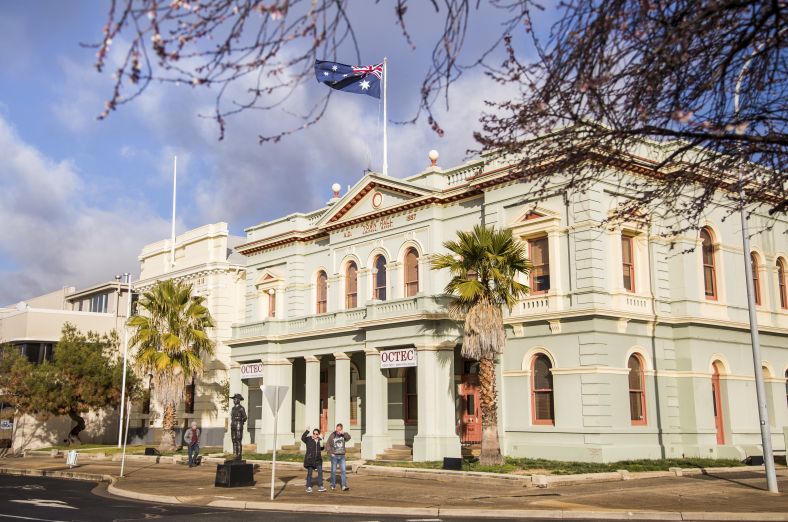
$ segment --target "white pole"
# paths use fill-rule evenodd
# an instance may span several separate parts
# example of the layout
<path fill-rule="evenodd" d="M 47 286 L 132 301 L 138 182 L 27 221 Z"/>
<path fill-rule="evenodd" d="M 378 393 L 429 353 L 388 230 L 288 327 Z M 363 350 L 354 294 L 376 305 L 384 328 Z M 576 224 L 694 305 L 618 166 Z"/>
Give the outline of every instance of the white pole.
<path fill-rule="evenodd" d="M 750 250 L 749 231 L 745 206 L 745 195 L 742 170 L 739 169 L 738 176 L 740 200 L 740 216 L 742 227 L 742 237 L 748 308 L 756 390 L 756 397 L 759 416 L 763 455 L 768 491 L 778 494 L 778 485 L 776 479 L 765 389 L 763 378 L 762 366 L 756 308 L 754 296 L 754 286 Z M 738 121 L 739 111 L 739 92 L 744 74 L 748 68 L 757 48 L 753 52 L 744 63 L 735 86 L 734 99 L 734 118 Z"/>
<path fill-rule="evenodd" d="M 126 318 L 124 324 L 124 337 L 123 346 L 124 344 L 123 361 L 122 386 L 121 393 L 121 405 L 119 423 L 118 446 L 120 449 L 123 439 L 123 426 L 124 410 L 126 398 L 126 377 L 127 369 L 128 347 L 128 327 L 127 323 L 130 317 L 131 309 L 131 275 L 128 273 L 124 273 L 125 281 L 127 284 L 127 307 Z"/>
<path fill-rule="evenodd" d="M 278 416 L 279 402 L 278 398 L 279 394 L 279 386 L 277 386 L 275 391 L 276 399 L 275 401 L 276 407 L 274 414 L 274 424 L 273 447 L 272 465 L 271 482 L 270 500 L 273 501 L 274 497 L 275 470 L 276 464 L 277 439 L 278 423 Z"/>
<path fill-rule="evenodd" d="M 387 142 L 387 65 L 387 58 L 384 56 L 383 67 L 383 161 L 382 174 L 386 177 L 388 174 L 388 165 Z"/>
<path fill-rule="evenodd" d="M 174 156 L 173 177 L 173 185 L 172 208 L 171 240 L 171 268 L 175 266 L 175 230 L 176 208 L 176 197 L 177 175 L 177 156 Z"/>
<path fill-rule="evenodd" d="M 125 434 L 126 432 L 126 437 L 124 438 L 121 465 L 120 477 L 122 478 L 124 474 L 125 462 L 126 450 L 128 434 L 129 423 L 130 417 L 130 403 L 127 408 L 126 425 Z"/>

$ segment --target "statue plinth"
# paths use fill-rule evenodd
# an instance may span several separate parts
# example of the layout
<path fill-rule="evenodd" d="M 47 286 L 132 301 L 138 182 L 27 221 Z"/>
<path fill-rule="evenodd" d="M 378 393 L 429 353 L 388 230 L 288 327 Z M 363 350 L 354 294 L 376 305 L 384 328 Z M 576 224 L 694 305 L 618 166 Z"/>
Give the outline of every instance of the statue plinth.
<path fill-rule="evenodd" d="M 215 487 L 241 487 L 252 486 L 255 484 L 254 477 L 254 468 L 253 464 L 248 463 L 244 460 L 227 459 L 223 465 L 222 463 L 217 465 L 215 480 Z"/>
<path fill-rule="evenodd" d="M 254 479 L 254 466 L 241 459 L 242 453 L 242 443 L 243 427 L 247 417 L 244 407 L 239 404 L 243 400 L 243 396 L 239 394 L 235 394 L 232 398 L 235 403 L 230 413 L 230 424 L 234 458 L 225 460 L 225 463 L 217 465 L 215 484 L 216 487 L 235 487 L 252 486 L 255 484 Z"/>

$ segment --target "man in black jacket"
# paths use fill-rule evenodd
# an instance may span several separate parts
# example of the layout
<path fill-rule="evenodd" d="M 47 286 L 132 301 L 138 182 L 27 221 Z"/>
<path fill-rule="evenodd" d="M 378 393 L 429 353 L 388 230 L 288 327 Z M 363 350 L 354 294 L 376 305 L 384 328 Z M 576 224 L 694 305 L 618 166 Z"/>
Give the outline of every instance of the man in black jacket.
<path fill-rule="evenodd" d="M 304 467 L 307 471 L 306 480 L 306 492 L 312 493 L 312 473 L 313 469 L 317 470 L 318 492 L 326 492 L 323 484 L 322 461 L 321 449 L 322 451 L 320 432 L 317 428 L 312 431 L 311 438 L 309 435 L 309 426 L 302 435 L 301 440 L 306 444 L 306 452 L 304 460 Z"/>

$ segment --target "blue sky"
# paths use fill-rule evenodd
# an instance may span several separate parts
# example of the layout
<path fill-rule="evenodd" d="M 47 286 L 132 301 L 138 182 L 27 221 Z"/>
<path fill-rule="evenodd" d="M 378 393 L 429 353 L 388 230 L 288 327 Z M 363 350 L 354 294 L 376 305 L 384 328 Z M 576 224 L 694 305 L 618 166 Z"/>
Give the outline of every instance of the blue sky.
<path fill-rule="evenodd" d="M 379 104 L 370 97 L 338 93 L 321 123 L 277 144 L 258 145 L 257 135 L 276 129 L 282 117 L 273 113 L 244 113 L 229 120 L 226 138 L 218 142 L 218 127 L 209 119 L 199 117 L 209 112 L 214 98 L 211 92 L 186 86 L 155 87 L 102 122 L 95 119 L 111 89 L 111 75 L 94 70 L 94 51 L 78 44 L 98 40 L 109 2 L 99 0 L 0 2 L 0 157 L 0 306 L 66 286 L 86 286 L 125 271 L 138 273 L 137 256 L 143 245 L 169 236 L 172 155 L 179 155 L 178 212 L 177 231 L 226 220 L 235 234 L 242 234 L 245 227 L 292 212 L 310 210 L 326 204 L 333 181 L 345 187 L 358 181 L 366 167 L 381 168 Z M 375 63 L 389 56 L 390 120 L 410 119 L 417 107 L 419 88 L 441 19 L 416 1 L 409 16 L 416 49 L 410 49 L 393 20 L 391 1 L 358 3 L 351 15 L 356 23 L 364 63 Z M 432 147 L 440 151 L 442 166 L 465 161 L 467 149 L 475 147 L 472 136 L 485 99 L 506 99 L 514 91 L 494 84 L 478 72 L 465 75 L 451 90 L 450 111 L 438 110 L 447 135 L 438 138 L 423 121 L 414 125 L 389 127 L 390 174 L 400 178 L 416 173 L 428 164 L 427 153 Z M 499 19 L 487 11 L 475 17 L 466 48 L 469 57 L 491 43 L 499 33 Z M 327 88 L 314 82 L 300 90 L 294 103 L 309 104 Z M 350 51 L 345 63 L 356 62 Z"/>

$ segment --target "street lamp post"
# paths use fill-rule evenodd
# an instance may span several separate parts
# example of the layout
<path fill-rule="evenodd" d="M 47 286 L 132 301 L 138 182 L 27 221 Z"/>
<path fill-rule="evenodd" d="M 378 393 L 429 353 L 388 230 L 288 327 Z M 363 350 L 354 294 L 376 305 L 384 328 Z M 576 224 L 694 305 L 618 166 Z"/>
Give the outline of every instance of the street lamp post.
<path fill-rule="evenodd" d="M 756 306 L 754 292 L 753 271 L 750 251 L 749 230 L 745 206 L 744 176 L 741 167 L 738 171 L 738 184 L 740 200 L 739 208 L 742 230 L 742 240 L 745 271 L 749 319 L 757 403 L 759 416 L 763 455 L 768 490 L 773 493 L 778 493 L 778 489 L 775 471 L 766 397 L 762 368 Z M 737 133 L 742 132 L 738 130 L 739 106 L 739 96 L 742 80 L 758 48 L 758 46 L 743 64 L 736 83 L 733 102 L 734 106 L 734 119 L 737 126 Z"/>
<path fill-rule="evenodd" d="M 123 427 L 124 419 L 124 409 L 126 406 L 126 380 L 128 349 L 128 327 L 127 323 L 130 317 L 131 311 L 131 301 L 132 297 L 131 290 L 131 276 L 128 272 L 123 274 L 127 288 L 127 308 L 126 319 L 124 324 L 123 359 L 123 368 L 121 394 L 121 406 L 119 418 L 118 448 L 122 447 L 124 436 L 123 438 L 124 431 Z"/>

